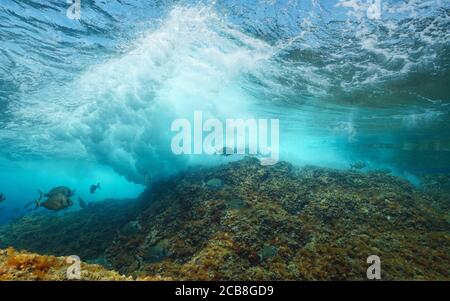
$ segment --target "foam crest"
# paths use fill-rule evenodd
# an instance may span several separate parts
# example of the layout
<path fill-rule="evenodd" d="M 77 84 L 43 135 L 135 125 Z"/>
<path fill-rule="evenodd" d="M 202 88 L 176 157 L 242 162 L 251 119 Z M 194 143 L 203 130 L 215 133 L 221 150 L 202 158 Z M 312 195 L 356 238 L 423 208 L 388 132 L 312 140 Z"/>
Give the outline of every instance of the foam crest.
<path fill-rule="evenodd" d="M 206 117 L 210 116 L 218 118 L 250 116 L 248 106 L 254 101 L 241 87 L 246 80 L 246 75 L 258 66 L 260 61 L 271 57 L 272 49 L 269 45 L 245 35 L 232 28 L 207 7 L 193 7 L 189 8 L 175 8 L 157 30 L 147 34 L 137 42 L 135 48 L 124 56 L 94 67 L 79 80 L 79 95 L 83 104 L 74 112 L 65 126 L 71 136 L 81 142 L 88 154 L 93 156 L 99 161 L 111 166 L 130 180 L 142 183 L 152 178 L 167 175 L 189 164 L 187 158 L 174 156 L 170 149 L 170 140 L 173 134 L 170 130 L 170 124 L 176 118 L 192 118 L 194 110 L 201 110 Z"/>

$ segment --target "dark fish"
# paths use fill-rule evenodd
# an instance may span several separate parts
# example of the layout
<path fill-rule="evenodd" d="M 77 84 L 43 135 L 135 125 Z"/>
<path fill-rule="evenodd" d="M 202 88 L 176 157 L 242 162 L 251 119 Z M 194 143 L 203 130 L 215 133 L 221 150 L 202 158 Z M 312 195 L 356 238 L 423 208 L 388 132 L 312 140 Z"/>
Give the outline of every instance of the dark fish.
<path fill-rule="evenodd" d="M 90 193 L 92 194 L 96 192 L 97 189 L 101 189 L 100 184 L 99 182 L 97 185 L 91 185 L 90 189 Z"/>
<path fill-rule="evenodd" d="M 6 200 L 6 198 L 4 194 L 2 193 L 0 193 L 0 203 Z"/>
<path fill-rule="evenodd" d="M 73 205 L 73 201 L 69 198 L 74 195 L 75 191 L 68 188 L 64 186 L 60 186 L 54 188 L 47 193 L 44 193 L 39 190 L 40 195 L 39 199 L 35 201 L 36 205 L 36 209 L 40 207 L 43 207 L 49 210 L 58 211 L 64 209 Z M 41 200 L 45 197 L 46 198 L 42 203 Z"/>
<path fill-rule="evenodd" d="M 51 197 L 60 194 L 62 194 L 68 197 L 70 197 L 74 195 L 75 194 L 75 190 L 72 190 L 67 187 L 63 186 L 59 186 L 52 189 L 47 193 L 46 194 L 40 191 L 39 192 L 41 195 L 42 196 L 50 198 Z"/>
<path fill-rule="evenodd" d="M 376 169 L 375 172 L 384 174 L 388 174 L 392 172 L 391 169 L 387 168 L 378 168 L 380 169 Z"/>
<path fill-rule="evenodd" d="M 84 200 L 80 197 L 78 199 L 78 203 L 81 208 L 85 208 L 86 206 L 86 204 Z"/>
<path fill-rule="evenodd" d="M 350 168 L 353 169 L 362 169 L 366 167 L 367 166 L 365 162 L 361 161 L 356 161 L 358 162 L 355 162 L 351 164 L 350 163 Z"/>
<path fill-rule="evenodd" d="M 223 147 L 223 148 L 218 150 L 216 153 L 217 155 L 230 156 L 236 153 L 235 150 L 229 147 Z"/>

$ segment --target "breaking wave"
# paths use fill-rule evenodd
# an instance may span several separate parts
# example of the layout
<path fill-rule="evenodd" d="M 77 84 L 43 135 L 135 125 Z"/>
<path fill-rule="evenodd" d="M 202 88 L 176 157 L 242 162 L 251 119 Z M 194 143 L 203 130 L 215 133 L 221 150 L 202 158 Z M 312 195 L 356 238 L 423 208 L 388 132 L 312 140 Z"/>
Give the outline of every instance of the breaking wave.
<path fill-rule="evenodd" d="M 371 1 L 249 1 L 244 4 L 237 1 L 193 2 L 149 4 L 139 0 L 111 1 L 106 4 L 84 3 L 80 22 L 65 18 L 65 5 L 53 0 L 47 4 L 34 0 L 21 5 L 13 1 L 0 11 L 0 20 L 7 20 L 0 33 L 5 38 L 0 61 L 0 126 L 1 156 L 11 161 L 39 160 L 57 162 L 66 160 L 85 161 L 107 166 L 130 181 L 143 184 L 195 164 L 216 164 L 224 161 L 223 157 L 175 156 L 170 149 L 170 124 L 176 118 L 191 118 L 194 110 L 201 110 L 205 116 L 220 118 L 280 118 L 281 158 L 303 164 L 314 164 L 346 168 L 350 162 L 362 159 L 375 166 L 388 166 L 401 172 L 450 167 L 449 86 L 450 82 L 449 25 L 450 5 L 448 1 L 381 1 L 379 16 L 369 14 Z"/>

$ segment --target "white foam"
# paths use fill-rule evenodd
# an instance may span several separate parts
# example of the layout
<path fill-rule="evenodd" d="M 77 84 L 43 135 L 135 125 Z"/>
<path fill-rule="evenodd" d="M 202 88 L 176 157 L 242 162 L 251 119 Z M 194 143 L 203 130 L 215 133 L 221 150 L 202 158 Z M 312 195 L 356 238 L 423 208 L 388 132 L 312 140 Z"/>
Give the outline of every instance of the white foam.
<path fill-rule="evenodd" d="M 343 1 L 335 8 L 338 17 L 349 15 L 338 29 L 329 30 L 318 18 L 325 13 L 317 1 L 313 1 L 312 11 L 299 21 L 301 32 L 286 39 L 282 38 L 272 45 L 245 33 L 217 14 L 211 6 L 175 7 L 155 30 L 145 32 L 131 45 L 123 45 L 127 52 L 118 57 L 92 66 L 77 79 L 60 87 L 56 83 L 33 95 L 26 95 L 17 107 L 11 108 L 13 119 L 0 133 L 0 139 L 15 149 L 9 151 L 6 145 L 3 150 L 12 156 L 21 154 L 45 156 L 55 158 L 94 160 L 110 166 L 117 172 L 135 182 L 144 183 L 151 178 L 170 174 L 190 164 L 200 163 L 212 164 L 201 157 L 179 157 L 172 155 L 170 148 L 170 123 L 177 118 L 190 118 L 194 110 L 201 110 L 206 118 L 243 118 L 258 114 L 262 118 L 275 117 L 261 115 L 273 105 L 285 105 L 292 119 L 302 116 L 292 128 L 302 129 L 282 143 L 286 150 L 301 157 L 302 162 L 317 162 L 322 158 L 344 162 L 329 145 L 321 145 L 320 152 L 315 142 L 322 140 L 307 130 L 313 126 L 330 129 L 327 133 L 321 132 L 325 138 L 331 132 L 345 136 L 345 141 L 353 143 L 363 131 L 354 115 L 333 111 L 336 118 L 331 121 L 318 104 L 318 99 L 333 103 L 336 95 L 343 91 L 349 95 L 354 91 L 369 90 L 378 84 L 407 75 L 413 70 L 421 68 L 432 70 L 436 59 L 438 46 L 449 42 L 448 19 L 439 14 L 419 15 L 423 7 L 418 1 L 394 4 L 383 2 L 381 20 L 369 20 L 365 17 L 366 1 Z M 302 111 L 304 102 L 312 106 L 311 111 Z M 406 117 L 406 120 L 417 120 L 423 117 Z M 417 121 L 404 121 L 408 127 Z M 276 115 L 284 114 L 277 107 Z M 426 117 L 428 123 L 436 119 Z M 424 44 L 417 49 L 416 42 Z M 281 132 L 285 131 L 282 119 Z M 290 109 L 290 103 L 298 106 Z M 296 12 L 286 9 L 286 13 Z"/>
<path fill-rule="evenodd" d="M 194 110 L 201 110 L 204 114 L 220 118 L 251 115 L 247 108 L 253 99 L 243 91 L 241 82 L 245 81 L 245 76 L 257 66 L 259 61 L 268 59 L 272 54 L 272 49 L 269 45 L 245 35 L 234 29 L 224 22 L 208 7 L 180 8 L 174 9 L 157 30 L 150 32 L 137 42 L 134 50 L 119 58 L 91 68 L 79 81 L 79 93 L 83 103 L 70 117 L 64 126 L 73 138 L 79 140 L 86 149 L 88 154 L 92 155 L 99 161 L 111 166 L 132 181 L 144 183 L 145 179 L 166 175 L 178 170 L 190 162 L 187 157 L 177 157 L 171 153 L 170 146 L 171 133 L 170 124 L 176 118 L 191 118 Z"/>

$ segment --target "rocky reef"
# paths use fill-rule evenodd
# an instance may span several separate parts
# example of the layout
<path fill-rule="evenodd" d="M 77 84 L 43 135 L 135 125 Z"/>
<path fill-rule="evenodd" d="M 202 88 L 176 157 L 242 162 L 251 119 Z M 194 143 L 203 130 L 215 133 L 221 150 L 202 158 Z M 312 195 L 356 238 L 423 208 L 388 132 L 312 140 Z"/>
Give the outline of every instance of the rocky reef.
<path fill-rule="evenodd" d="M 436 184 L 436 179 L 424 181 L 424 187 L 416 187 L 405 180 L 380 171 L 362 172 L 353 170 L 343 171 L 309 166 L 300 168 L 282 161 L 273 166 L 261 166 L 255 158 L 246 159 L 213 168 L 194 168 L 162 182 L 155 183 L 134 202 L 124 202 L 126 210 L 104 203 L 102 213 L 91 211 L 68 213 L 57 218 L 41 217 L 27 217 L 0 230 L 0 244 L 51 254 L 77 254 L 83 259 L 101 258 L 104 263 L 120 273 L 138 278 L 158 277 L 162 279 L 191 280 L 366 280 L 367 256 L 377 255 L 381 258 L 382 280 L 449 280 L 450 254 L 449 194 L 444 186 Z M 119 220 L 97 219 L 87 226 L 80 228 L 85 219 L 94 219 L 97 213 L 113 218 L 116 213 L 120 216 Z M 63 242 L 78 235 L 77 243 L 72 245 Z M 35 241 L 35 233 L 39 233 L 39 245 Z M 53 245 L 45 249 L 45 243 Z M 63 228 L 55 232 L 57 226 Z"/>
<path fill-rule="evenodd" d="M 96 263 L 105 263 L 104 254 L 120 228 L 133 218 L 137 211 L 136 206 L 136 200 L 106 200 L 101 202 L 91 203 L 85 208 L 79 211 L 56 214 L 52 212 L 45 212 L 27 215 L 16 221 L 0 228 L 0 248 L 6 248 L 10 246 L 21 249 L 42 254 L 52 254 L 58 256 L 63 256 L 75 254 L 84 260 Z"/>
<path fill-rule="evenodd" d="M 66 257 L 47 256 L 24 252 L 20 252 L 10 247 L 9 249 L 0 249 L 0 281 L 22 280 L 36 280 L 45 281 L 68 280 L 67 275 L 67 270 L 70 266 Z M 133 280 L 133 278 L 121 275 L 114 271 L 110 271 L 99 265 L 81 263 L 81 272 L 79 280 L 100 281 L 122 281 Z"/>

